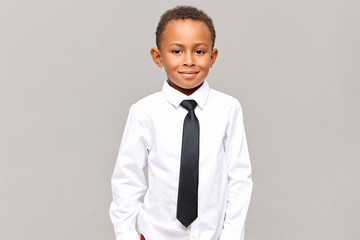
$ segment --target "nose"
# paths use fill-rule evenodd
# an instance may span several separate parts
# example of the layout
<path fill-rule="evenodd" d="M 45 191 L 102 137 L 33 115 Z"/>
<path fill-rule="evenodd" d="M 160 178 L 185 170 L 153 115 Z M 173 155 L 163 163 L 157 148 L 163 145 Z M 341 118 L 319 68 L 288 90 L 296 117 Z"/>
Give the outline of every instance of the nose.
<path fill-rule="evenodd" d="M 194 61 L 192 52 L 186 52 L 188 53 L 184 54 L 184 65 L 187 66 L 192 66 L 194 65 Z"/>

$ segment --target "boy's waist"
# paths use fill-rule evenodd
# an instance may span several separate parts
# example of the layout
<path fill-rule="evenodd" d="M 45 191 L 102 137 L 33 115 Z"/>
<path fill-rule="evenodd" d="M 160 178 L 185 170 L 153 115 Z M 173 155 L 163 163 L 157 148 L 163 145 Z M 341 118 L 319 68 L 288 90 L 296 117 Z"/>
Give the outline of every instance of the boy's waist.
<path fill-rule="evenodd" d="M 225 216 L 226 200 L 223 201 L 219 201 L 216 206 L 199 206 L 199 214 L 197 219 L 186 229 L 176 218 L 176 208 L 174 205 L 173 209 L 169 209 L 168 206 L 164 210 L 164 206 L 154 206 L 149 209 L 148 210 L 144 203 L 137 217 L 138 230 L 142 235 L 143 233 L 147 240 L 179 240 L 200 239 L 215 240 L 219 239 L 223 226 L 223 220 Z M 199 238 L 206 233 L 206 236 Z"/>

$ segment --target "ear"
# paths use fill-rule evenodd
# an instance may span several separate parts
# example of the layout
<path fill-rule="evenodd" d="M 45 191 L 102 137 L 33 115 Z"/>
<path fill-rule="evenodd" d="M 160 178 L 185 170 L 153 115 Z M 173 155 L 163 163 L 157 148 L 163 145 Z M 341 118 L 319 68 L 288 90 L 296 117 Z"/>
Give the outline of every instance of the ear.
<path fill-rule="evenodd" d="M 210 62 L 210 67 L 212 67 L 215 62 L 218 55 L 218 49 L 215 48 L 212 50 Z"/>
<path fill-rule="evenodd" d="M 152 55 L 153 60 L 157 66 L 161 68 L 162 66 L 163 68 L 163 63 L 162 58 L 160 52 L 161 51 L 157 48 L 152 48 L 150 51 L 151 57 Z"/>

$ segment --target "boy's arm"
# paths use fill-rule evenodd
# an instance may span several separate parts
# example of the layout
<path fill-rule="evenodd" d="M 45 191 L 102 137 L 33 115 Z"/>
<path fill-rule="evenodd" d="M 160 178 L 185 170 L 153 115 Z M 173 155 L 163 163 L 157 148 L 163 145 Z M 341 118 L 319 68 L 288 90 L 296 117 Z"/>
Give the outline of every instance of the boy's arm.
<path fill-rule="evenodd" d="M 113 201 L 110 207 L 110 216 L 115 230 L 116 240 L 139 240 L 139 236 L 135 228 L 137 216 L 141 207 L 141 202 L 140 200 L 146 190 L 147 186 L 146 179 L 143 171 L 146 166 L 147 158 L 150 142 L 150 136 L 147 124 L 150 122 L 144 117 L 140 115 L 141 111 L 137 110 L 134 104 L 130 109 L 115 167 L 114 170 L 111 182 L 113 197 Z"/>
<path fill-rule="evenodd" d="M 227 129 L 225 143 L 225 153 L 227 158 L 228 174 L 228 197 L 225 221 L 223 231 L 219 240 L 243 240 L 245 231 L 245 221 L 252 191 L 251 166 L 243 121 L 243 117 L 240 104 L 237 100 L 233 113 L 230 117 Z"/>

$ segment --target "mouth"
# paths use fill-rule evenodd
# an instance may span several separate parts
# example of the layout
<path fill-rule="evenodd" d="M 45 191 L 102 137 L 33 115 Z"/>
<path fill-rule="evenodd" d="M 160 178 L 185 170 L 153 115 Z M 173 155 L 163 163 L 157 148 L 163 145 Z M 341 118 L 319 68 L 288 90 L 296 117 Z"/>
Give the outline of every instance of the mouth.
<path fill-rule="evenodd" d="M 198 71 L 179 71 L 180 76 L 181 75 L 186 79 L 191 79 L 195 77 L 196 77 L 196 75 L 200 72 Z"/>

